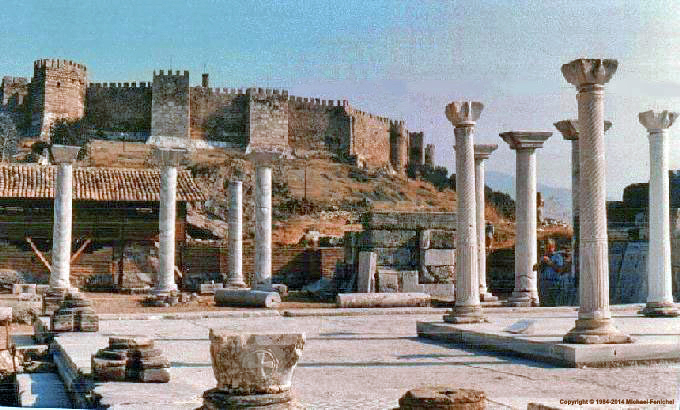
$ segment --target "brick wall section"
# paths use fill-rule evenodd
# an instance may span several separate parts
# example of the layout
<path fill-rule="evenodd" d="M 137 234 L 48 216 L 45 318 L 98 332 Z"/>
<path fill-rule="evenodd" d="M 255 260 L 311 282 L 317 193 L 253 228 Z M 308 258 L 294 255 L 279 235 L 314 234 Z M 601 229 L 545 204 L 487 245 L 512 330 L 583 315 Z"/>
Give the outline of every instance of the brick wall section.
<path fill-rule="evenodd" d="M 34 76 L 32 80 L 32 109 L 31 132 L 35 135 L 39 134 L 44 137 L 48 136 L 51 124 L 58 119 L 78 119 L 84 117 L 84 106 L 87 81 L 87 70 L 85 66 L 71 61 L 46 59 L 34 61 Z"/>
<path fill-rule="evenodd" d="M 102 130 L 138 132 L 149 132 L 151 128 L 152 85 L 143 82 L 138 85 L 134 83 L 113 84 L 115 83 L 92 84 L 87 88 L 85 110 L 85 115 L 89 123 Z"/>
<path fill-rule="evenodd" d="M 287 94 L 283 94 L 279 90 L 275 90 L 278 94 L 274 94 L 270 89 L 265 90 L 261 89 L 249 89 L 247 93 L 249 98 L 248 146 L 251 150 L 264 149 L 269 150 L 284 151 L 288 151 L 288 105 Z"/>
<path fill-rule="evenodd" d="M 319 255 L 320 261 L 320 276 L 331 280 L 335 278 L 336 272 L 337 263 L 344 261 L 344 247 L 333 247 L 331 248 L 322 248 L 316 249 Z"/>
<path fill-rule="evenodd" d="M 153 82 L 151 134 L 158 136 L 165 136 L 185 138 L 189 137 L 190 104 L 189 71 L 184 71 L 183 75 L 178 71 L 173 75 L 171 71 L 166 74 L 161 69 L 159 74 L 154 73 Z"/>
<path fill-rule="evenodd" d="M 144 143 L 139 143 L 119 142 L 99 140 L 93 140 L 87 145 L 89 166 L 102 167 L 114 166 L 128 168 L 148 168 L 150 159 L 152 154 L 152 146 Z"/>
<path fill-rule="evenodd" d="M 384 118 L 375 116 L 355 110 L 351 110 L 352 122 L 352 154 L 363 157 L 365 162 L 373 166 L 383 166 L 390 164 L 390 127 L 389 120 Z"/>
<path fill-rule="evenodd" d="M 305 150 L 327 150 L 340 155 L 348 155 L 350 151 L 350 119 L 340 101 L 326 101 L 296 97 L 290 97 L 288 105 L 288 141 L 291 148 Z"/>
<path fill-rule="evenodd" d="M 249 119 L 248 100 L 243 90 L 229 89 L 216 89 L 200 87 L 192 87 L 191 92 L 190 104 L 191 120 L 190 129 L 191 137 L 195 139 L 204 139 L 223 142 L 229 147 L 244 149 L 247 138 L 247 123 Z"/>

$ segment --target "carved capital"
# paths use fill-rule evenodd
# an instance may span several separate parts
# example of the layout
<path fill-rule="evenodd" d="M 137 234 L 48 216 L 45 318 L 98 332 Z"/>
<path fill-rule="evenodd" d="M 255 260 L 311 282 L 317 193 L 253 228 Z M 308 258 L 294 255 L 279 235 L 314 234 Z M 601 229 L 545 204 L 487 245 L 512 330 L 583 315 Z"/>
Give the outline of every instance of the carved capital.
<path fill-rule="evenodd" d="M 163 148 L 156 148 L 153 152 L 153 157 L 155 162 L 160 166 L 166 166 L 177 167 L 181 166 L 186 157 L 187 150 L 183 149 Z"/>
<path fill-rule="evenodd" d="M 72 146 L 53 144 L 50 149 L 52 156 L 53 162 L 56 164 L 69 164 L 75 162 L 76 159 L 81 148 L 77 146 Z"/>
<path fill-rule="evenodd" d="M 510 148 L 514 150 L 531 149 L 533 150 L 542 147 L 544 143 L 552 134 L 552 132 L 540 132 L 518 131 L 511 131 L 499 134 L 502 139 L 509 144 Z"/>
<path fill-rule="evenodd" d="M 554 125 L 562 135 L 565 140 L 578 140 L 579 134 L 578 120 L 573 119 L 571 120 L 564 120 L 554 123 Z M 604 121 L 604 132 L 608 131 L 612 125 L 611 121 Z"/>
<path fill-rule="evenodd" d="M 447 119 L 456 127 L 474 126 L 480 115 L 484 107 L 482 103 L 473 101 L 459 101 L 457 102 L 453 102 L 447 105 L 445 111 Z"/>
<path fill-rule="evenodd" d="M 566 80 L 578 88 L 590 85 L 598 85 L 602 86 L 609 81 L 617 69 L 618 61 L 614 59 L 577 59 L 561 66 L 561 70 Z"/>
<path fill-rule="evenodd" d="M 670 128 L 678 116 L 678 113 L 665 110 L 660 112 L 651 110 L 639 113 L 639 121 L 650 133 L 657 132 Z"/>
<path fill-rule="evenodd" d="M 489 158 L 492 152 L 498 148 L 498 144 L 474 144 L 474 156 L 475 160 L 485 160 Z"/>

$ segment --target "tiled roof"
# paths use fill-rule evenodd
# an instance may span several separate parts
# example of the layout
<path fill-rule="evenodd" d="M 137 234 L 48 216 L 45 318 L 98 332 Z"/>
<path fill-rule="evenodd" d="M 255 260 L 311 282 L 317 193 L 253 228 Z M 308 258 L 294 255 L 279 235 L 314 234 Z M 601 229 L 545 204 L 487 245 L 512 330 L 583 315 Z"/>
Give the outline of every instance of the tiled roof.
<path fill-rule="evenodd" d="M 136 169 L 89 167 L 73 167 L 73 200 L 113 201 L 159 201 L 160 193 L 160 171 L 156 169 Z M 0 198 L 53 198 L 56 173 L 56 167 L 31 164 L 0 165 Z M 177 201 L 204 201 L 205 197 L 191 176 L 189 171 L 178 171 L 177 192 Z"/>

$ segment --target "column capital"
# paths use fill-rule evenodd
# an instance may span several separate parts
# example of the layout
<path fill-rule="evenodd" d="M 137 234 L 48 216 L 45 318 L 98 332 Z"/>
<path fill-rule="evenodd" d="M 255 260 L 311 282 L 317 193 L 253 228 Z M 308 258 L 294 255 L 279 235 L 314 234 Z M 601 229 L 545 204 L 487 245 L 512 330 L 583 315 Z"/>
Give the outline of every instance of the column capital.
<path fill-rule="evenodd" d="M 474 156 L 475 160 L 485 160 L 489 158 L 492 152 L 498 148 L 498 144 L 474 144 Z"/>
<path fill-rule="evenodd" d="M 484 107 L 482 103 L 474 101 L 458 101 L 456 102 L 452 102 L 446 106 L 445 113 L 448 120 L 452 123 L 454 127 L 467 127 L 474 126 L 479 118 Z"/>
<path fill-rule="evenodd" d="M 50 149 L 52 156 L 54 164 L 71 164 L 76 160 L 81 147 L 76 146 L 72 146 L 53 144 Z"/>
<path fill-rule="evenodd" d="M 533 149 L 541 148 L 546 140 L 552 135 L 552 132 L 541 132 L 519 131 L 511 131 L 505 132 L 499 134 L 504 141 L 509 144 L 510 148 L 514 150 Z"/>
<path fill-rule="evenodd" d="M 597 85 L 602 86 L 609 81 L 618 68 L 618 61 L 614 59 L 582 59 L 574 60 L 566 64 L 562 65 L 561 70 L 563 75 L 567 81 L 578 88 L 590 85 Z"/>
<path fill-rule="evenodd" d="M 569 120 L 565 120 L 559 121 L 553 124 L 560 132 L 565 140 L 578 140 L 579 134 L 578 120 L 574 119 Z M 608 131 L 612 125 L 611 121 L 604 121 L 604 132 Z"/>
<path fill-rule="evenodd" d="M 663 111 L 656 111 L 651 110 L 639 113 L 639 121 L 647 130 L 650 133 L 660 132 L 671 127 L 678 116 L 678 113 L 665 110 Z"/>
<path fill-rule="evenodd" d="M 247 154 L 247 158 L 256 166 L 271 166 L 271 163 L 282 157 L 281 153 L 270 151 L 261 151 L 252 151 Z"/>
<path fill-rule="evenodd" d="M 181 166 L 186 158 L 187 150 L 183 149 L 169 148 L 160 148 L 156 147 L 153 152 L 153 158 L 156 163 L 161 166 L 166 166 L 177 167 Z"/>

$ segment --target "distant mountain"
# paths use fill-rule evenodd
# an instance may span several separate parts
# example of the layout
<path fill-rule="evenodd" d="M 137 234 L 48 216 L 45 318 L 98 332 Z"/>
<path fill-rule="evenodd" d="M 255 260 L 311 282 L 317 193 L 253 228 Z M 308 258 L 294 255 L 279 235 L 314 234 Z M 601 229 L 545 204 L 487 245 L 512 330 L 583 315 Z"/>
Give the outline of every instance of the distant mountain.
<path fill-rule="evenodd" d="M 544 201 L 543 215 L 548 218 L 552 218 L 570 223 L 571 219 L 571 189 L 556 187 L 538 183 L 537 187 L 537 191 L 542 193 Z M 494 190 L 508 194 L 515 199 L 515 178 L 511 175 L 494 171 L 486 171 L 485 176 L 485 184 Z"/>

